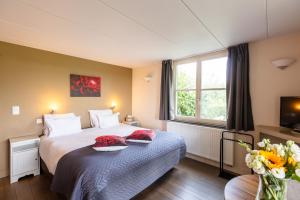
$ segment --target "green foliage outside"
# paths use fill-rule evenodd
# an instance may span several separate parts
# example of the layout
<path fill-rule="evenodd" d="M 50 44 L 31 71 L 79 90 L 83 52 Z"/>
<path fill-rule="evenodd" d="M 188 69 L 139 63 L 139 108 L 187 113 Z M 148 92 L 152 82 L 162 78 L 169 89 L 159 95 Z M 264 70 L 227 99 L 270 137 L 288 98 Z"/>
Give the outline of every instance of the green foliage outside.
<path fill-rule="evenodd" d="M 194 91 L 178 91 L 176 92 L 177 104 L 177 115 L 184 116 L 195 116 L 196 114 L 196 92 Z M 180 89 L 187 88 L 188 88 L 190 84 L 189 81 L 189 77 L 184 73 L 180 73 L 178 74 L 177 75 L 177 88 L 182 88 Z"/>
<path fill-rule="evenodd" d="M 201 98 L 201 115 L 200 113 L 201 119 L 208 119 L 225 121 L 226 119 L 226 90 L 209 90 L 207 91 L 202 91 Z"/>
<path fill-rule="evenodd" d="M 195 101 L 196 98 L 195 91 L 178 91 L 177 94 L 177 114 L 181 116 L 195 116 L 196 112 L 196 108 Z"/>
<path fill-rule="evenodd" d="M 220 120 L 225 121 L 226 119 L 226 90 L 208 90 L 202 91 L 201 96 L 201 118 L 204 119 Z M 182 116 L 189 116 L 193 117 L 196 116 L 196 93 L 195 89 L 190 91 L 176 91 L 177 105 L 177 115 Z M 177 73 L 177 88 L 185 89 L 189 87 L 190 83 L 189 82 L 190 80 L 186 73 Z"/>

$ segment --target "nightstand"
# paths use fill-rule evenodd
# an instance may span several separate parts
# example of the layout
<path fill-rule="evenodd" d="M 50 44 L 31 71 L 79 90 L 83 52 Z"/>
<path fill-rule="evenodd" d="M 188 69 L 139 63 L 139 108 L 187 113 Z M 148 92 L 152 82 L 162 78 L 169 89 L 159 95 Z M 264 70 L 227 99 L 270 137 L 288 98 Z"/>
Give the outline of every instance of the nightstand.
<path fill-rule="evenodd" d="M 37 136 L 25 136 L 23 137 L 12 138 L 9 140 L 10 144 L 10 183 L 12 183 L 17 182 L 19 178 L 24 177 L 24 176 L 33 174 L 35 176 L 40 174 L 40 170 L 39 151 L 40 138 Z"/>
<path fill-rule="evenodd" d="M 140 122 L 135 120 L 136 121 L 124 121 L 123 123 L 128 125 L 135 126 L 139 127 L 140 126 Z"/>

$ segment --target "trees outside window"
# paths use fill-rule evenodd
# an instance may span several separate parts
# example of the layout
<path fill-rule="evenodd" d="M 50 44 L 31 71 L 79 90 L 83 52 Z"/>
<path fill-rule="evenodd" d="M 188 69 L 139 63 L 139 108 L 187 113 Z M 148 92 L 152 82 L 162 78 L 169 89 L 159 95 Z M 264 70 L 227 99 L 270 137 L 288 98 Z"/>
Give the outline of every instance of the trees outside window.
<path fill-rule="evenodd" d="M 226 75 L 227 57 L 220 57 L 206 60 L 198 60 L 193 62 L 175 65 L 176 69 L 176 82 L 175 91 L 176 113 L 176 118 L 184 118 L 188 119 L 208 121 L 212 122 L 216 121 L 226 121 Z"/>

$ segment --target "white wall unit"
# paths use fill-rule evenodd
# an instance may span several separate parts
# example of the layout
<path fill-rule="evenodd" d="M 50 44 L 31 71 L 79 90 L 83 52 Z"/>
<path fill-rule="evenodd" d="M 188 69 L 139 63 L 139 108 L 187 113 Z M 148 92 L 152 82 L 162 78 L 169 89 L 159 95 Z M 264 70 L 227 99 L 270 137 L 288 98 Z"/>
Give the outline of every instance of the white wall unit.
<path fill-rule="evenodd" d="M 182 136 L 185 140 L 187 147 L 187 152 L 191 154 L 219 162 L 220 141 L 221 137 L 222 129 L 207 127 L 177 122 L 167 122 L 167 131 L 176 133 Z M 233 166 L 234 162 L 233 154 L 234 146 L 232 142 L 226 141 L 224 143 L 224 162 L 228 165 Z M 233 138 L 233 136 L 226 135 L 227 138 Z"/>
<path fill-rule="evenodd" d="M 24 176 L 33 174 L 35 176 L 40 174 L 39 150 L 39 145 L 40 141 L 39 137 L 35 136 L 29 136 L 25 137 L 21 137 L 15 138 L 10 139 L 10 182 L 12 183 L 17 182 L 19 178 L 24 177 Z"/>

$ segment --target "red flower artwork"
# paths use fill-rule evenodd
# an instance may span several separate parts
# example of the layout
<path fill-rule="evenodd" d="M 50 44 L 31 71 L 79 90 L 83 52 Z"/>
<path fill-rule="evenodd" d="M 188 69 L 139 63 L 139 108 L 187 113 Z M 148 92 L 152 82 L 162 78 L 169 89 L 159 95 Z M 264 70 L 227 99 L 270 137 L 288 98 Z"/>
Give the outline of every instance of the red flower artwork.
<path fill-rule="evenodd" d="M 100 97 L 101 95 L 101 78 L 99 77 L 84 76 L 80 75 L 71 74 L 70 77 L 70 93 L 71 97 Z"/>

